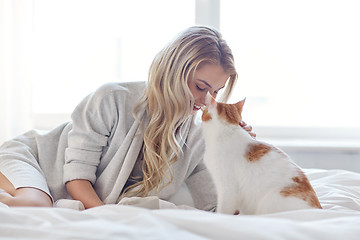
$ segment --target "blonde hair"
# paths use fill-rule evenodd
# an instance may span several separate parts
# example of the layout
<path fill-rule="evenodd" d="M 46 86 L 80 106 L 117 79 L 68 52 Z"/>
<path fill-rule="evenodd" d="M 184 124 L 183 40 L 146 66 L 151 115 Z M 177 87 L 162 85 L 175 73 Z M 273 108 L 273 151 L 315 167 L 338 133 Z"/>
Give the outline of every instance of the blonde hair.
<path fill-rule="evenodd" d="M 147 196 L 151 190 L 159 191 L 173 180 L 173 176 L 170 165 L 175 162 L 182 151 L 181 147 L 175 137 L 175 132 L 180 126 L 191 114 L 192 108 L 191 104 L 194 100 L 188 85 L 187 81 L 190 74 L 195 72 L 201 63 L 207 63 L 218 64 L 223 68 L 224 72 L 230 75 L 225 91 L 223 95 L 223 100 L 227 100 L 236 81 L 237 75 L 234 65 L 234 60 L 231 50 L 218 31 L 209 27 L 201 26 L 195 26 L 189 28 L 182 32 L 161 51 L 155 57 L 150 67 L 147 88 L 140 102 L 134 109 L 134 116 L 142 109 L 146 109 L 148 116 L 148 124 L 144 131 L 144 136 L 143 155 L 144 159 L 142 167 L 143 176 L 142 180 L 130 186 L 124 191 L 126 196 Z M 167 177 L 168 181 L 164 182 Z"/>

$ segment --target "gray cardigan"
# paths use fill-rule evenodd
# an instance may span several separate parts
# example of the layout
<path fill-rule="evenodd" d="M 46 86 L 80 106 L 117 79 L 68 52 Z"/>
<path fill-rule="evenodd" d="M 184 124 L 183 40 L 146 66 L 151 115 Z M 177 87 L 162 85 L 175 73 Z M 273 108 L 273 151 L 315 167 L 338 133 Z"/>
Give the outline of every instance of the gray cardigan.
<path fill-rule="evenodd" d="M 24 145 L 31 150 L 25 152 L 29 156 L 21 157 L 22 161 L 32 161 L 28 158 L 34 157 L 39 164 L 39 170 L 45 176 L 50 192 L 55 201 L 64 198 L 71 198 L 66 191 L 65 182 L 77 179 L 87 179 L 92 183 L 101 200 L 108 204 L 118 203 L 121 192 L 128 179 L 137 159 L 143 143 L 143 134 L 139 123 L 134 119 L 132 112 L 135 105 L 143 93 L 146 86 L 145 81 L 132 83 L 113 83 L 105 84 L 81 101 L 72 114 L 72 122 L 66 123 L 48 132 L 42 132 L 33 130 L 3 145 L 0 150 L 0 161 L 9 160 L 9 155 L 17 155 L 24 150 Z M 215 189 L 209 174 L 203 162 L 204 145 L 199 121 L 191 115 L 182 125 L 176 136 L 181 142 L 183 153 L 172 167 L 174 178 L 172 182 L 155 195 L 162 199 L 168 200 L 177 192 L 185 181 L 193 199 L 196 208 L 207 210 L 215 209 L 216 201 Z M 144 110 L 139 116 L 146 123 L 147 116 Z"/>

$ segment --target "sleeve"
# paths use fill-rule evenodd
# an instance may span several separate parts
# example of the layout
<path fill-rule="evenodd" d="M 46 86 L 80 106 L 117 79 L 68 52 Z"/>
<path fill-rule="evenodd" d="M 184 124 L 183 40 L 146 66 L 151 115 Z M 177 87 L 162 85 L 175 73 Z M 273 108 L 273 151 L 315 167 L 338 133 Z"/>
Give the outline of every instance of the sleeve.
<path fill-rule="evenodd" d="M 187 178 L 186 183 L 194 202 L 195 207 L 207 211 L 215 211 L 217 202 L 217 197 L 214 183 L 208 170 L 202 160 L 195 168 L 190 176 Z"/>
<path fill-rule="evenodd" d="M 185 181 L 191 195 L 193 199 L 194 204 L 196 208 L 208 211 L 215 211 L 217 203 L 217 198 L 215 186 L 213 182 L 212 178 L 205 164 L 203 159 L 205 150 L 205 143 L 203 138 L 201 126 L 201 122 L 195 117 L 191 128 L 188 135 L 187 142 L 188 149 L 190 150 L 188 154 L 188 158 L 192 160 L 189 169 L 189 174 Z"/>
<path fill-rule="evenodd" d="M 111 85 L 104 85 L 96 91 L 85 98 L 75 109 L 71 116 L 73 125 L 68 137 L 68 146 L 65 151 L 65 155 L 64 174 L 63 179 L 64 183 L 76 179 L 85 179 L 94 184 L 96 180 L 96 171 L 99 164 L 103 149 L 107 144 L 113 127 L 118 120 L 117 100 L 115 96 L 116 91 L 112 91 Z"/>

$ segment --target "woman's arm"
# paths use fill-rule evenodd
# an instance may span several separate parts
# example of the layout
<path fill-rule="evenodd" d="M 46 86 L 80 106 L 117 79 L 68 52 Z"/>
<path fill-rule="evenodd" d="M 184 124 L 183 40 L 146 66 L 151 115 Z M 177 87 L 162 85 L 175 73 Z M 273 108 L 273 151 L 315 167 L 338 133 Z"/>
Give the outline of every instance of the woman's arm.
<path fill-rule="evenodd" d="M 87 180 L 77 179 L 79 180 L 73 180 L 66 183 L 66 187 L 68 192 L 72 197 L 75 200 L 81 201 L 86 209 L 98 206 L 104 205 L 104 204 L 100 199 L 96 193 L 91 183 Z"/>
<path fill-rule="evenodd" d="M 114 126 L 118 121 L 116 110 L 117 108 L 116 103 L 120 100 L 116 99 L 121 96 L 117 90 L 117 85 L 111 84 L 107 84 L 102 86 L 82 100 L 73 112 L 71 116 L 72 120 L 72 129 L 68 135 L 68 146 L 65 151 L 65 162 L 63 170 L 63 181 L 66 185 L 67 190 L 73 199 L 81 201 L 85 208 L 89 208 L 99 206 L 104 204 L 95 191 L 93 187 L 97 178 L 96 172 L 102 156 L 103 150 L 109 143 L 109 137 Z"/>

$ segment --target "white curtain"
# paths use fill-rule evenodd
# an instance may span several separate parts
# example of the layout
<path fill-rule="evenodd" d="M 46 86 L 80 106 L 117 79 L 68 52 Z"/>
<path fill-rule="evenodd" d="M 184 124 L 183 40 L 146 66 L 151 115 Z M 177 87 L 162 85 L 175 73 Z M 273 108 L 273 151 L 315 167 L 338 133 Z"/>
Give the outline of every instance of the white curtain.
<path fill-rule="evenodd" d="M 21 0 L 0 0 L 0 115 L 0 143 L 19 134 L 27 130 L 32 127 L 31 114 L 31 81 L 28 74 L 31 69 L 28 69 L 30 36 L 32 29 L 32 9 L 33 1 Z"/>

